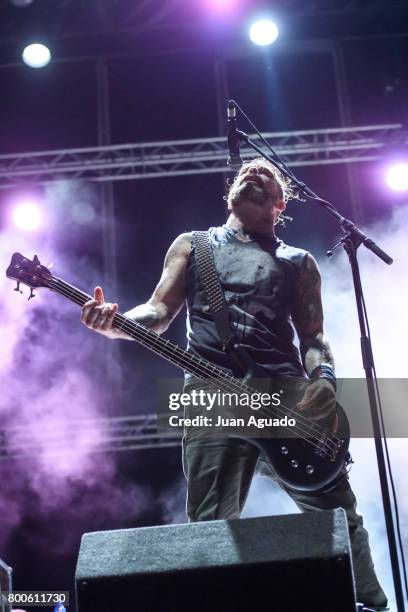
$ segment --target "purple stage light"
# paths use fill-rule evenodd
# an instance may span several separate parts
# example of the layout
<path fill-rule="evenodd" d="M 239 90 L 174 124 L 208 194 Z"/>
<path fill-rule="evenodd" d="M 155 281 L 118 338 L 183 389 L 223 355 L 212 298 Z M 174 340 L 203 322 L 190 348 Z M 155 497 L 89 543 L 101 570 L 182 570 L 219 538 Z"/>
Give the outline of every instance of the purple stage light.
<path fill-rule="evenodd" d="M 12 214 L 13 220 L 17 227 L 25 231 L 34 231 L 39 228 L 42 222 L 42 214 L 40 209 L 35 201 L 29 200 L 27 199 L 16 204 Z"/>
<path fill-rule="evenodd" d="M 395 191 L 408 191 L 408 163 L 403 163 L 395 164 L 389 168 L 386 178 L 388 186 Z"/>
<path fill-rule="evenodd" d="M 206 1 L 209 6 L 215 10 L 217 10 L 221 11 L 225 9 L 229 9 L 232 8 L 237 5 L 238 1 L 239 0 L 206 0 Z"/>

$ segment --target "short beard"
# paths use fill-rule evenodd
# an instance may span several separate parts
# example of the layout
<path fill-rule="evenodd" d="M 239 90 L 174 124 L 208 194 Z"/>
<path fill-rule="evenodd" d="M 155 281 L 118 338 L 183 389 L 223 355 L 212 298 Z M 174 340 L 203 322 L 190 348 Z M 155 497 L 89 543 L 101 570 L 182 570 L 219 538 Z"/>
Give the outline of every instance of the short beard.
<path fill-rule="evenodd" d="M 250 182 L 245 182 L 241 184 L 236 186 L 232 186 L 228 196 L 228 203 L 233 207 L 237 206 L 241 202 L 246 200 L 250 200 L 256 204 L 263 204 L 269 197 L 267 193 L 262 189 L 256 186 Z"/>

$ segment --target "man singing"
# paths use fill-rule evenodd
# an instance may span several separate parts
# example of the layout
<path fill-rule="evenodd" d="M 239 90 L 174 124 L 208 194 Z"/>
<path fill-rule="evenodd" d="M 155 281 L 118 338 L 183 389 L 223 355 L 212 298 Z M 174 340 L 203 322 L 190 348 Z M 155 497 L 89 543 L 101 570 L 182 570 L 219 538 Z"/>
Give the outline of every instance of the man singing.
<path fill-rule="evenodd" d="M 290 187 L 276 169 L 266 161 L 260 158 L 244 164 L 232 184 L 227 199 L 229 215 L 226 225 L 208 230 L 217 273 L 228 305 L 232 330 L 237 341 L 245 348 L 256 364 L 271 376 L 297 377 L 308 376 L 312 381 L 298 407 L 302 414 L 312 420 L 331 419 L 335 428 L 336 413 L 334 361 L 328 341 L 324 334 L 320 275 L 316 262 L 308 252 L 284 244 L 274 232 L 291 194 Z M 325 510 L 343 507 L 347 516 L 351 542 L 358 601 L 375 610 L 386 610 L 387 599 L 376 577 L 362 517 L 356 510 L 356 500 L 344 469 L 341 477 L 318 492 L 299 492 L 286 487 L 266 464 L 257 447 L 242 438 L 186 436 L 183 441 L 183 466 L 187 481 L 187 513 L 190 521 L 238 518 L 241 513 L 255 472 L 269 475 L 289 494 L 302 511 Z M 186 302 L 188 311 L 188 341 L 190 350 L 226 370 L 233 371 L 230 355 L 223 350 L 197 269 L 191 233 L 181 235 L 173 242 L 166 256 L 162 276 L 149 302 L 128 311 L 125 315 L 159 333 L 164 332 Z M 81 319 L 86 326 L 111 338 L 131 338 L 113 327 L 113 318 L 118 304 L 105 303 L 102 288 L 96 287 L 93 300 L 84 304 Z M 192 389 L 196 381 L 186 373 L 186 389 Z M 295 347 L 293 325 L 299 337 L 299 350 Z"/>

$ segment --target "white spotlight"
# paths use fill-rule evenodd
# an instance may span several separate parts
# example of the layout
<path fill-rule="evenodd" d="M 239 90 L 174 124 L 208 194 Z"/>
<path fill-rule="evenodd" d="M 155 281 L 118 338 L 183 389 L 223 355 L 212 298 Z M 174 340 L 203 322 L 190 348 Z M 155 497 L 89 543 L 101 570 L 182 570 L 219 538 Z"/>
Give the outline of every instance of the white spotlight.
<path fill-rule="evenodd" d="M 22 54 L 22 58 L 25 64 L 33 68 L 41 68 L 46 66 L 50 62 L 51 58 L 51 54 L 49 49 L 45 45 L 37 43 L 26 46 Z"/>
<path fill-rule="evenodd" d="M 39 228 L 41 224 L 42 220 L 42 215 L 40 210 L 36 204 L 32 202 L 28 201 L 23 201 L 18 204 L 14 210 L 12 214 L 15 225 L 19 228 L 26 231 L 33 231 Z"/>
<path fill-rule="evenodd" d="M 252 42 L 257 45 L 262 46 L 266 46 L 272 44 L 278 38 L 279 32 L 277 25 L 272 21 L 268 19 L 260 20 L 252 24 L 249 31 L 249 36 Z"/>
<path fill-rule="evenodd" d="M 408 163 L 400 163 L 390 167 L 387 173 L 387 182 L 390 188 L 396 191 L 408 191 Z"/>

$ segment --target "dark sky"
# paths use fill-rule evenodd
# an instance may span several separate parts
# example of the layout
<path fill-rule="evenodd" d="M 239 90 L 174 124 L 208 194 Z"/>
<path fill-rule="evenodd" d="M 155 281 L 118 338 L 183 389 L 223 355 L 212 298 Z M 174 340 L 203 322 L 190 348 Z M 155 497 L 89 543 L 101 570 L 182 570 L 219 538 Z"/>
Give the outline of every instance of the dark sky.
<path fill-rule="evenodd" d="M 219 18 L 204 8 L 205 0 L 144 3 L 114 0 L 95 1 L 35 0 L 27 9 L 17 9 L 7 0 L 0 1 L 0 154 L 93 146 L 97 145 L 96 65 L 102 57 L 109 70 L 111 138 L 113 144 L 208 137 L 226 134 L 219 120 L 227 101 L 218 106 L 219 93 L 215 76 L 215 61 L 224 62 L 227 93 L 237 100 L 261 131 L 288 131 L 336 127 L 342 125 L 332 53 L 311 51 L 309 42 L 325 39 L 335 42 L 344 63 L 350 125 L 406 124 L 408 117 L 408 6 L 401 2 L 308 2 L 298 1 L 270 3 L 283 25 L 280 43 L 268 49 L 254 49 L 245 37 L 245 20 L 256 3 L 241 1 L 238 13 Z M 115 182 L 118 287 L 117 298 L 123 311 L 149 298 L 160 274 L 163 257 L 171 241 L 181 232 L 221 224 L 225 218 L 223 174 L 213 174 Z M 26 541 L 23 534 L 44 529 L 33 514 L 15 538 L 11 562 L 16 564 L 17 585 L 27 589 L 38 586 L 47 576 L 49 587 L 72 575 L 77 549 L 51 568 L 35 549 L 34 540 Z M 117 409 L 121 414 L 132 413 L 132 396 L 143 394 L 142 413 L 150 412 L 149 391 L 158 376 L 175 375 L 175 371 L 131 344 L 120 349 L 128 384 Z M 308 249 L 320 258 L 338 235 L 333 221 L 311 204 L 290 203 L 288 211 L 295 219 L 281 235 L 286 242 Z M 344 215 L 352 214 L 345 165 L 295 168 L 296 174 L 316 191 L 336 204 Z M 178 450 L 145 453 L 143 467 L 131 468 L 132 460 L 121 458 L 123 477 L 150 480 L 158 492 L 167 480 L 181 477 Z M 376 184 L 376 164 L 355 164 L 361 218 L 366 221 L 385 215 L 390 202 Z M 45 70 L 30 70 L 18 60 L 24 41 L 35 33 L 49 41 L 55 59 Z M 139 515 L 137 524 L 157 524 L 165 519 L 159 506 L 148 515 Z M 184 344 L 184 319 L 180 317 L 168 335 Z M 89 259 L 103 273 L 98 248 L 89 248 Z M 139 377 L 132 378 L 132 371 L 139 370 L 146 383 L 141 391 Z M 7 193 L 0 190 L 0 206 L 6 208 Z M 100 528 L 131 526 L 113 522 Z M 157 466 L 159 461 L 166 465 L 166 477 Z M 240 128 L 250 131 L 242 118 Z"/>

